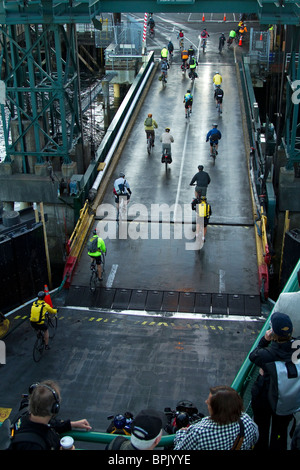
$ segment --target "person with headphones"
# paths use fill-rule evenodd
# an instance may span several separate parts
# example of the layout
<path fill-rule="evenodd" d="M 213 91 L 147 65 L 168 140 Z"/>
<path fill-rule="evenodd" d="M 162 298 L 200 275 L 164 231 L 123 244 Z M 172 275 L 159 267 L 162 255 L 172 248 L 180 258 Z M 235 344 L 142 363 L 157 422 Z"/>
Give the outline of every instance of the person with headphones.
<path fill-rule="evenodd" d="M 65 434 L 75 428 L 77 428 L 88 431 L 92 428 L 86 419 L 82 419 L 77 421 L 65 420 L 58 420 L 57 415 L 60 410 L 61 398 L 60 389 L 57 383 L 51 380 L 46 380 L 40 383 L 34 383 L 29 388 L 28 409 L 22 412 L 21 416 L 15 422 L 13 428 L 13 435 L 11 439 L 10 450 L 61 450 L 60 442 L 61 434 Z"/>
<path fill-rule="evenodd" d="M 47 323 L 45 321 L 47 312 L 53 315 L 57 314 L 57 309 L 53 309 L 49 304 L 44 301 L 46 295 L 44 291 L 40 291 L 37 296 L 37 300 L 34 301 L 31 308 L 30 321 L 31 326 L 36 330 L 44 330 L 45 349 L 50 349 L 49 343 L 49 335 Z"/>

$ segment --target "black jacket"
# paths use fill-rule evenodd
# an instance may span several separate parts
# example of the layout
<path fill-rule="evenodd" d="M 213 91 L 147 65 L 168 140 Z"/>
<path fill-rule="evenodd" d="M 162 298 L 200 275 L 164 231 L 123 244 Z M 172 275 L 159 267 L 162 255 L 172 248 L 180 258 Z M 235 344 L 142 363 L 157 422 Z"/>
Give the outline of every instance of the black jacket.
<path fill-rule="evenodd" d="M 55 420 L 52 424 L 47 425 L 45 424 L 32 422 L 29 418 L 29 415 L 21 418 L 21 424 L 19 428 L 15 433 L 16 439 L 13 438 L 10 448 L 12 450 L 60 450 L 60 437 L 59 433 L 64 433 L 71 430 L 71 425 L 70 420 L 62 421 Z M 33 437 L 37 436 L 36 441 Z"/>

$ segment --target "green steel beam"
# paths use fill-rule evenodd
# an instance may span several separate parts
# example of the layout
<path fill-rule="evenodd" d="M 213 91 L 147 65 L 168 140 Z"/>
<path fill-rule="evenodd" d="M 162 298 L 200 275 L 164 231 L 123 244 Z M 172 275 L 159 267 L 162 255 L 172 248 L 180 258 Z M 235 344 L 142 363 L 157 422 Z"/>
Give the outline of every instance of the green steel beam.
<path fill-rule="evenodd" d="M 276 1 L 264 0 L 230 0 L 226 1 L 218 0 L 211 1 L 207 0 L 142 0 L 100 0 L 87 0 L 83 1 L 67 0 L 3 0 L 0 4 L 0 24 L 45 24 L 54 23 L 58 24 L 83 23 L 91 23 L 94 17 L 103 13 L 120 13 L 133 12 L 142 13 L 146 12 L 163 13 L 252 13 L 257 14 L 263 24 L 294 24 L 299 25 L 299 2 L 295 0 L 280 0 Z"/>
<path fill-rule="evenodd" d="M 76 40 L 76 25 L 72 24 L 66 27 L 56 24 L 51 24 L 36 26 L 27 24 L 23 26 L 25 41 L 25 46 L 21 36 L 17 32 L 17 27 L 12 25 L 0 27 L 0 35 L 2 78 L 6 93 L 6 103 L 1 104 L 2 117 L 6 150 L 6 161 L 11 161 L 13 156 L 22 157 L 22 166 L 24 174 L 28 172 L 27 163 L 29 156 L 37 157 L 37 163 L 41 164 L 52 157 L 61 157 L 66 164 L 71 163 L 70 153 L 82 136 L 79 83 Z M 64 53 L 61 46 L 64 45 Z"/>

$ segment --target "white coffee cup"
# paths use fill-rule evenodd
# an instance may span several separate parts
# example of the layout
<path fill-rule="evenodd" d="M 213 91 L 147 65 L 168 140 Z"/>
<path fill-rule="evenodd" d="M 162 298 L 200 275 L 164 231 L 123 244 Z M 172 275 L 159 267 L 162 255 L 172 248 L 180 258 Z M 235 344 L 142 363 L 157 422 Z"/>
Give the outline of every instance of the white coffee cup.
<path fill-rule="evenodd" d="M 60 441 L 60 445 L 61 445 L 63 450 L 67 450 L 72 449 L 72 448 L 74 445 L 74 439 L 70 436 L 63 436 Z"/>

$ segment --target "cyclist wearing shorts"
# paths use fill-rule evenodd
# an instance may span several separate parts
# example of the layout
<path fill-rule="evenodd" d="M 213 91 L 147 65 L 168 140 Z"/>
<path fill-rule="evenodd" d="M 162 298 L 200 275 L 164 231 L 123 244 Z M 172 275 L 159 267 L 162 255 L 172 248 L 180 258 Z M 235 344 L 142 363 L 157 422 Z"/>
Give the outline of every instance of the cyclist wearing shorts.
<path fill-rule="evenodd" d="M 88 251 L 88 255 L 92 258 L 95 258 L 96 260 L 98 275 L 99 280 L 102 281 L 103 280 L 102 273 L 102 265 L 101 267 L 102 259 L 102 253 L 106 255 L 106 246 L 104 241 L 102 238 L 98 237 L 96 230 L 93 231 L 93 235 L 89 240 L 89 242 L 93 241 L 93 239 L 97 239 L 97 247 L 95 251 Z"/>
<path fill-rule="evenodd" d="M 215 90 L 217 86 L 221 86 L 222 82 L 222 77 L 218 71 L 216 71 L 214 76 L 213 79 L 214 90 Z"/>
<path fill-rule="evenodd" d="M 147 118 L 145 119 L 144 123 L 146 135 L 146 139 L 148 139 L 148 135 L 151 134 L 152 134 L 153 138 L 153 143 L 152 145 L 154 148 L 155 134 L 154 128 L 158 128 L 158 126 L 156 122 L 152 117 L 152 115 L 153 114 L 149 113 Z"/>
<path fill-rule="evenodd" d="M 218 155 L 218 150 L 217 152 L 218 146 L 218 142 L 221 138 L 222 137 L 221 132 L 217 129 L 218 125 L 219 124 L 213 124 L 213 128 L 208 132 L 206 138 L 206 142 L 210 141 L 210 153 L 212 157 L 212 152 L 213 144 L 215 144 L 216 150 L 216 155 Z"/>
<path fill-rule="evenodd" d="M 57 309 L 53 309 L 49 304 L 45 302 L 45 291 L 41 291 L 37 294 L 38 299 L 34 301 L 31 308 L 30 321 L 31 326 L 37 331 L 40 330 L 44 331 L 45 349 L 50 349 L 48 344 L 49 340 L 49 334 L 48 327 L 45 321 L 47 312 L 53 315 L 57 314 Z"/>
<path fill-rule="evenodd" d="M 216 107 L 218 106 L 218 102 L 220 105 L 220 113 L 222 113 L 222 101 L 224 96 L 224 92 L 221 88 L 220 86 L 217 86 L 215 90 L 214 97 L 216 101 Z"/>
<path fill-rule="evenodd" d="M 190 106 L 191 113 L 192 111 L 193 97 L 190 90 L 188 88 L 186 95 L 185 93 L 183 102 L 185 105 L 185 116 L 187 119 L 187 111 Z"/>

